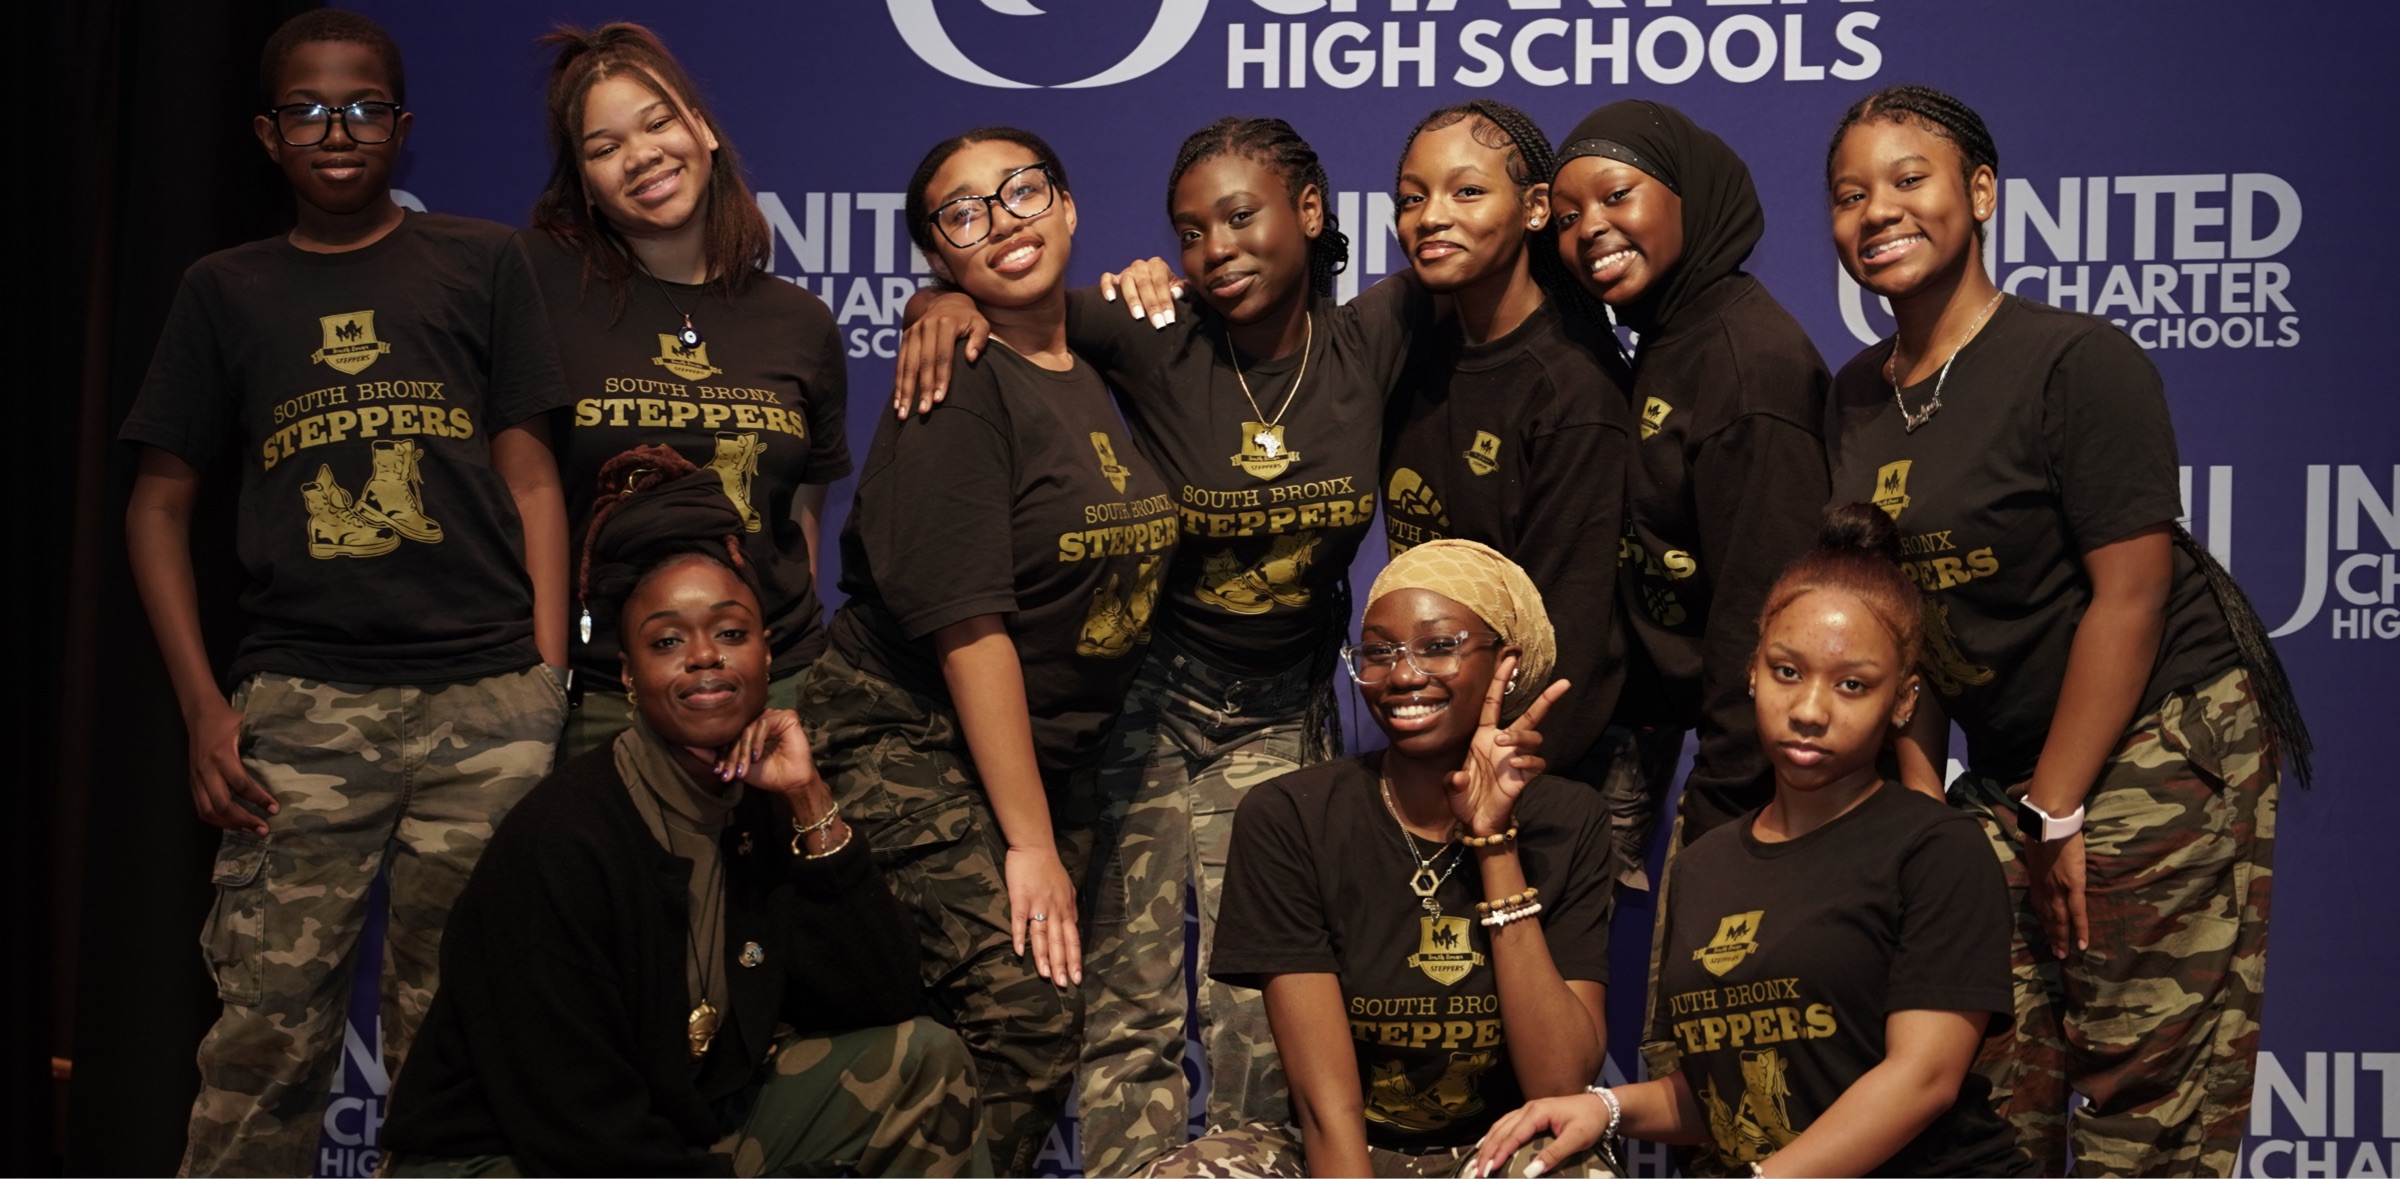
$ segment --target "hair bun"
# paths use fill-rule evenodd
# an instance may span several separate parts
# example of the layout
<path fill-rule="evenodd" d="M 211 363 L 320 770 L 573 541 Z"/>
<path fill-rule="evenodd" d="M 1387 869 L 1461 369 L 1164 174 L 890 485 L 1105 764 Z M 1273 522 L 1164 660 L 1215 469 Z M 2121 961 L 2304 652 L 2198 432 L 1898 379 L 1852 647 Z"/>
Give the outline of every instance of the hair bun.
<path fill-rule="evenodd" d="M 1821 550 L 1865 552 L 1898 563 L 1902 557 L 1896 523 L 1886 511 L 1870 503 L 1855 502 L 1827 509 L 1817 545 Z"/>

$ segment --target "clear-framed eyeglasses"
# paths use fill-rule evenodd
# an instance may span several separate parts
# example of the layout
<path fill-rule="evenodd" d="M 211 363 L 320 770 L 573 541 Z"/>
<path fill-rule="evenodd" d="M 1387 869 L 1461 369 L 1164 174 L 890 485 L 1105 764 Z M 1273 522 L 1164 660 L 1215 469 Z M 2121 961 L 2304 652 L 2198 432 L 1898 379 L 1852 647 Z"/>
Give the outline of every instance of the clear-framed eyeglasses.
<path fill-rule="evenodd" d="M 929 218 L 937 230 L 954 248 L 967 249 L 988 240 L 996 219 L 992 210 L 996 204 L 1022 219 L 1030 219 L 1048 211 L 1055 201 L 1058 188 L 1047 164 L 1035 163 L 1009 173 L 994 194 L 958 197 L 935 208 Z"/>
<path fill-rule="evenodd" d="M 1476 648 L 1473 639 L 1488 638 L 1498 642 L 1498 636 L 1485 632 L 1464 631 L 1453 634 L 1421 636 L 1404 644 L 1379 641 L 1352 644 L 1342 648 L 1341 654 L 1353 679 L 1360 685 L 1377 685 L 1388 679 L 1403 660 L 1429 679 L 1446 679 L 1459 673 L 1466 655 Z"/>
<path fill-rule="evenodd" d="M 292 103 L 271 108 L 267 113 L 274 121 L 280 138 L 288 145 L 298 147 L 316 146 L 327 139 L 336 120 L 341 122 L 347 135 L 353 142 L 364 145 L 382 144 L 393 138 L 402 108 L 396 103 L 362 99 L 339 107 L 322 103 Z"/>

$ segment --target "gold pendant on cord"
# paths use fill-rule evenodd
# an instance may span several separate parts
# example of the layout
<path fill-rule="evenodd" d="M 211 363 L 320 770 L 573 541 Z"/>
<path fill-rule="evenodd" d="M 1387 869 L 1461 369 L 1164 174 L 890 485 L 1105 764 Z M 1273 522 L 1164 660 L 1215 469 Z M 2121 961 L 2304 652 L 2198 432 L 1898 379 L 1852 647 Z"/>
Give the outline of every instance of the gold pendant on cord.
<path fill-rule="evenodd" d="M 707 1053 L 720 1026 L 720 1011 L 711 1003 L 705 999 L 690 1012 L 687 1021 L 687 1032 L 692 1057 L 696 1060 L 703 1058 Z"/>

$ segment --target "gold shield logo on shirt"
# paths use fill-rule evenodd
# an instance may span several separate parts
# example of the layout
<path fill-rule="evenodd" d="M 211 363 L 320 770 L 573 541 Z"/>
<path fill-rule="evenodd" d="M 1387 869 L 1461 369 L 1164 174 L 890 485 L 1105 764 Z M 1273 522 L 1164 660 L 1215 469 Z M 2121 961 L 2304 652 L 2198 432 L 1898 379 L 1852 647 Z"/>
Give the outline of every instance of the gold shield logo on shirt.
<path fill-rule="evenodd" d="M 1446 987 L 1455 985 L 1485 961 L 1485 956 L 1473 949 L 1469 939 L 1472 927 L 1468 919 L 1463 917 L 1429 917 L 1420 917 L 1421 937 L 1419 952 L 1407 958 L 1407 965 L 1420 970 L 1436 982 Z"/>
<path fill-rule="evenodd" d="M 1131 470 L 1118 462 L 1111 441 L 1106 433 L 1095 431 L 1089 434 L 1089 439 L 1099 459 L 1101 473 L 1106 477 L 1114 489 L 1120 493 L 1124 492 Z"/>
<path fill-rule="evenodd" d="M 1735 914 L 1722 918 L 1713 941 L 1693 952 L 1693 958 L 1713 974 L 1721 977 L 1758 948 L 1755 938 L 1763 916 L 1763 910 Z"/>
<path fill-rule="evenodd" d="M 324 347 L 311 354 L 312 363 L 323 363 L 344 374 L 355 375 L 368 367 L 381 355 L 390 352 L 390 345 L 378 340 L 374 324 L 375 312 L 369 310 L 320 317 Z"/>
<path fill-rule="evenodd" d="M 1880 467 L 1876 480 L 1873 503 L 1896 521 L 1911 501 L 1906 486 L 1913 460 L 1899 460 Z"/>
<path fill-rule="evenodd" d="M 1240 452 L 1231 457 L 1230 463 L 1261 479 L 1270 480 L 1281 475 L 1302 456 L 1287 447 L 1284 426 L 1247 420 L 1242 426 L 1243 434 Z"/>
<path fill-rule="evenodd" d="M 705 341 L 686 347 L 674 334 L 658 333 L 659 355 L 653 358 L 654 365 L 665 368 L 674 375 L 690 381 L 703 381 L 723 371 L 710 364 Z"/>
<path fill-rule="evenodd" d="M 1673 411 L 1673 407 L 1658 397 L 1652 396 L 1647 399 L 1642 411 L 1641 436 L 1645 441 L 1657 434 L 1668 416 Z"/>
<path fill-rule="evenodd" d="M 1491 433 L 1478 430 L 1470 447 L 1463 455 L 1472 473 L 1478 476 L 1488 475 L 1496 469 L 1498 463 L 1501 440 Z"/>

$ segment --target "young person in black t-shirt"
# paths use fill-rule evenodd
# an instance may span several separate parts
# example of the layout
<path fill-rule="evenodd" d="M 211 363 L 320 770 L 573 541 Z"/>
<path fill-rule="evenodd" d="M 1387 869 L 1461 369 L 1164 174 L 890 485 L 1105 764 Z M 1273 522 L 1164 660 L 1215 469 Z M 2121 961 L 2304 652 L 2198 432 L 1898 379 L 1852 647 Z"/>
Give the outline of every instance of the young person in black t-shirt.
<path fill-rule="evenodd" d="M 1740 689 L 1765 589 L 1786 562 L 1809 546 L 1826 477 L 1820 433 L 1828 375 L 1802 328 L 1742 266 L 1764 231 L 1764 215 L 1746 165 L 1722 140 L 1665 104 L 1629 99 L 1598 109 L 1577 125 L 1561 146 L 1549 196 L 1561 257 L 1586 288 L 1637 334 L 1630 401 L 1638 426 L 1629 467 L 1621 599 L 1635 642 L 1618 713 L 1620 723 L 1644 737 L 1610 790 L 1622 824 L 1646 834 L 1666 791 L 1683 730 L 1698 729 L 1699 748 L 1678 809 L 1684 843 L 1764 802 L 1771 781 Z"/>
<path fill-rule="evenodd" d="M 1337 744 L 1332 682 L 1350 609 L 1347 571 L 1374 518 L 1380 423 L 1413 334 L 1431 310 L 1412 280 L 1395 276 L 1339 306 L 1329 299 L 1348 250 L 1330 204 L 1330 183 L 1313 148 L 1279 118 L 1223 118 L 1187 138 L 1167 179 L 1168 211 L 1197 305 L 1178 313 L 1175 276 L 1162 259 L 1148 259 L 1067 298 L 1067 340 L 1115 386 L 1138 446 L 1169 480 L 1184 539 L 1164 579 L 1159 631 L 1105 757 L 1106 836 L 1095 867 L 1080 1115 L 1089 1171 L 1124 1174 L 1184 1140 L 1185 942 L 1186 880 L 1197 881 L 1200 932 L 1199 1035 L 1209 1058 L 1208 1125 L 1225 1126 L 1284 1113 L 1284 1086 L 1257 999 L 1205 979 L 1233 813 L 1251 784 L 1331 755 Z M 926 296 L 926 317 L 911 329 L 900 360 L 900 405 L 928 409 L 950 377 L 954 339 L 972 361 L 985 328 L 963 298 Z"/>
<path fill-rule="evenodd" d="M 436 986 L 439 939 L 451 902 L 502 815 L 547 770 L 564 715 L 565 536 L 557 475 L 537 420 L 563 400 L 537 290 L 501 225 L 402 210 L 389 195 L 392 170 L 410 126 L 400 54 L 386 31 L 357 14 L 328 10 L 296 16 L 268 41 L 261 70 L 268 105 L 253 129 L 293 189 L 299 219 L 289 234 L 210 255 L 188 270 L 122 438 L 143 444 L 127 522 L 132 567 L 190 732 L 190 785 L 201 819 L 225 829 L 214 872 L 218 896 L 202 940 L 224 1009 L 199 1049 L 200 1082 L 182 1170 L 195 1174 L 304 1174 L 313 1169 L 324 1101 L 338 1073 L 354 946 L 366 922 L 370 881 L 389 866 L 383 1059 L 398 1069 Z M 234 655 L 228 699 L 202 644 L 188 536 L 204 469 L 232 442 L 240 455 L 239 547 L 251 626 Z"/>
<path fill-rule="evenodd" d="M 638 707 L 634 722 L 607 745 L 567 762 L 525 798 L 459 898 L 444 946 L 445 978 L 409 1067 L 399 1075 L 386 1133 L 391 1175 L 983 1174 L 989 1166 L 976 1149 L 973 1064 L 955 1034 L 923 1017 L 917 945 L 863 841 L 843 822 L 792 712 L 768 707 L 772 657 L 768 618 L 745 540 L 747 519 L 715 476 L 664 445 L 636 448 L 601 468 L 619 489 L 597 506 L 580 591 L 595 611 L 627 623 L 617 682 Z"/>
<path fill-rule="evenodd" d="M 1654 1035 L 1672 1044 L 1663 1074 L 1652 1080 L 1529 1105 L 1496 1124 L 1476 1160 L 1486 1175 L 1539 1132 L 1558 1135 L 1540 1162 L 1615 1134 L 1712 1147 L 1719 1160 L 1758 1175 L 2028 1175 L 2037 1173 L 1989 1102 L 1989 1083 L 1970 1069 L 1988 1022 L 2012 1011 L 2007 961 L 2008 919 L 2000 871 L 1975 826 L 1959 813 L 1883 777 L 1880 759 L 1923 704 L 1916 664 L 1926 631 L 1922 596 L 1898 568 L 1898 533 L 1872 505 L 1854 504 L 1829 514 L 1820 547 L 1798 560 L 1770 587 L 1748 683 L 1758 733 L 1776 776 L 1769 804 L 1688 844 L 1670 870 Z"/>
<path fill-rule="evenodd" d="M 1404 147 L 1396 181 L 1397 229 L 1416 276 L 1428 291 L 1450 297 L 1456 330 L 1435 330 L 1419 341 L 1389 420 L 1383 454 L 1385 529 L 1394 554 L 1429 539 L 1455 537 L 1487 543 L 1523 567 L 1547 601 L 1576 604 L 1557 616 L 1560 673 L 1576 685 L 1545 725 L 1547 759 L 1573 781 L 1603 782 L 1615 745 L 1601 739 L 1615 708 L 1623 659 L 1616 590 L 1631 416 L 1623 394 L 1629 378 L 1602 312 L 1563 267 L 1550 218 L 1548 178 L 1555 169 L 1549 141 L 1525 113 L 1489 99 L 1436 110 L 1418 125 Z M 1625 861 L 1637 869 L 1647 830 L 1619 832 Z"/>
<path fill-rule="evenodd" d="M 2175 523 L 2182 510 L 2174 436 L 2158 373 L 2136 344 L 2104 320 L 2004 296 L 1983 268 L 1982 225 L 1995 209 L 1997 150 L 1980 117 L 1953 97 L 1920 87 L 1893 87 L 1854 104 L 1837 129 L 1827 163 L 1834 238 L 1843 266 L 1868 290 L 1891 301 L 1899 331 L 1851 360 L 1836 383 L 1836 498 L 1869 494 L 1904 532 L 1910 574 L 1931 599 L 1926 673 L 1938 697 L 1900 750 L 1909 782 L 1939 796 L 1951 720 L 1966 732 L 1969 769 L 1950 797 L 1979 817 L 2007 869 L 2015 902 L 2019 1026 L 1981 1061 L 2028 1150 L 2048 1169 L 2066 1165 L 2070 1090 L 2089 1100 L 2072 1118 L 2076 1168 L 2093 1173 L 2230 1174 L 2238 1161 L 2257 1045 L 2280 753 L 2288 749 L 2305 777 L 2307 739 L 2265 630 L 2230 576 Z"/>
<path fill-rule="evenodd" d="M 1238 811 L 1212 970 L 1227 985 L 1261 988 L 1292 1094 L 1293 1116 L 1220 1129 L 1162 1158 L 1152 1175 L 1456 1175 L 1493 1119 L 1528 1096 L 1577 1092 L 1604 1064 L 1607 926 L 1615 882 L 1605 805 L 1596 793 L 1543 773 L 1541 721 L 1570 685 L 1550 679 L 1557 643 L 1540 595 L 1524 572 L 1486 545 L 1437 539 L 1398 555 L 1371 587 L 1360 642 L 1343 652 L 1372 714 L 1391 742 L 1386 751 L 1298 770 L 1255 786 Z M 1586 1155 L 1565 1173 L 1610 1174 Z"/>
<path fill-rule="evenodd" d="M 1136 674 L 1177 532 L 1171 497 L 1128 435 L 1100 375 L 1068 347 L 1065 275 L 1077 214 L 1063 165 L 1041 138 L 1014 128 L 985 128 L 941 142 L 922 161 L 905 195 L 909 230 L 939 277 L 971 296 L 998 346 L 976 367 L 961 366 L 940 412 L 880 423 L 842 539 L 844 604 L 801 694 L 820 760 L 842 804 L 881 856 L 895 892 L 916 917 L 936 1015 L 960 1031 L 977 1057 L 985 1141 L 1001 1174 L 1028 1174 L 1064 1104 L 1077 1053 L 1083 967 L 1074 877 L 1089 850 L 1098 802 L 1094 779 L 1108 733 Z"/>
<path fill-rule="evenodd" d="M 637 25 L 613 23 L 590 32 L 563 29 L 541 39 L 555 50 L 547 99 L 553 170 L 518 243 L 542 286 L 573 404 L 553 415 L 552 426 L 580 567 L 582 538 L 598 496 L 597 471 L 610 457 L 639 445 L 667 445 L 719 475 L 726 498 L 743 514 L 745 555 L 760 579 L 775 660 L 771 699 L 778 708 L 795 704 L 801 675 L 826 642 L 814 574 L 825 486 L 852 470 L 843 419 L 847 377 L 832 314 L 814 294 L 761 273 L 772 244 L 731 144 L 680 64 L 652 32 Z M 604 743 L 628 723 L 632 708 L 613 690 L 618 648 L 611 620 L 585 611 L 575 617 L 574 667 L 580 682 L 562 753 L 567 756 Z"/>

